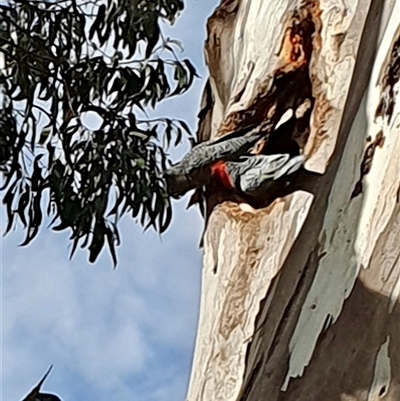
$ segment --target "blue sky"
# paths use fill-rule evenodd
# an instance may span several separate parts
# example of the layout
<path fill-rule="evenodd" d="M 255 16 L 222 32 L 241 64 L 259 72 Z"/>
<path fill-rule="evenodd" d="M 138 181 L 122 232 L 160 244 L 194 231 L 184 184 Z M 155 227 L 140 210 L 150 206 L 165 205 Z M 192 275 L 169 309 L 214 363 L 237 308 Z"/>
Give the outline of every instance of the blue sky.
<path fill-rule="evenodd" d="M 44 227 L 36 240 L 28 247 L 18 247 L 24 236 L 22 231 L 18 230 L 1 239 L 2 295 L 2 400 L 21 400 L 39 380 L 51 363 L 55 367 L 43 387 L 44 391 L 59 394 L 64 401 L 125 401 L 184 401 L 191 366 L 198 314 L 201 279 L 201 252 L 198 248 L 203 222 L 197 210 L 185 210 L 187 198 L 174 203 L 174 219 L 168 231 L 161 237 L 150 230 L 146 233 L 128 217 L 121 221 L 122 244 L 119 250 L 119 266 L 114 271 L 108 253 L 103 251 L 96 265 L 88 265 L 86 251 L 78 251 L 73 260 L 68 262 L 69 246 L 67 233 L 56 233 Z M 158 115 L 184 119 L 195 131 L 201 93 L 207 73 L 203 59 L 206 20 L 219 0 L 187 0 L 185 10 L 172 29 L 165 35 L 181 39 L 185 48 L 184 55 L 193 62 L 201 76 L 186 95 L 161 104 L 157 110 Z M 173 154 L 179 157 L 189 149 L 186 142 Z M 4 232 L 5 214 L 2 209 L 1 226 Z"/>

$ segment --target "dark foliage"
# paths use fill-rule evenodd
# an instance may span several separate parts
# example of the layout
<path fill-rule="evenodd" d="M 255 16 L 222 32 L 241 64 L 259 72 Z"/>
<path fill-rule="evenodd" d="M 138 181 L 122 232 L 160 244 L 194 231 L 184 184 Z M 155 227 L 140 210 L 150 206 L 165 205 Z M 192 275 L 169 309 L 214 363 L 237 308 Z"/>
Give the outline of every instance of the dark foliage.
<path fill-rule="evenodd" d="M 0 56 L 5 62 L 0 71 L 1 104 L 0 115 L 0 168 L 4 177 L 2 189 L 8 218 L 7 233 L 18 219 L 24 225 L 26 232 L 25 246 L 35 238 L 43 222 L 44 212 L 53 217 L 52 226 L 54 230 L 71 229 L 72 255 L 78 244 L 89 249 L 89 261 L 94 262 L 106 241 L 116 264 L 115 246 L 119 244 L 118 221 L 123 214 L 128 213 L 146 227 L 152 226 L 160 232 L 165 231 L 171 219 L 171 207 L 162 173 L 168 161 L 162 143 L 168 147 L 173 138 L 176 145 L 181 140 L 182 132 L 189 131 L 185 123 L 171 119 L 138 119 L 138 115 L 146 115 L 145 108 L 154 106 L 162 100 L 182 93 L 190 87 L 196 72 L 188 60 L 179 61 L 174 51 L 180 42 L 164 38 L 160 30 L 160 22 L 172 23 L 183 6 L 181 0 L 33 1 L 15 0 L 0 4 Z M 96 130 L 89 130 L 81 121 L 86 112 L 96 113 L 100 127 Z"/>

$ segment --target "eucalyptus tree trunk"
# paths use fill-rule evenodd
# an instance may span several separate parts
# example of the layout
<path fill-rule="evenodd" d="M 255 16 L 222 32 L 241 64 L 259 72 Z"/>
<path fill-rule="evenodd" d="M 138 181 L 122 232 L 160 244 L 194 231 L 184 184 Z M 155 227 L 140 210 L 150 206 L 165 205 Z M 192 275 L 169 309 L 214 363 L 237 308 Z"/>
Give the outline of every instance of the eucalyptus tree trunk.
<path fill-rule="evenodd" d="M 272 0 L 224 0 L 209 19 L 206 56 L 210 77 L 204 93 L 198 136 L 202 140 L 271 121 L 277 122 L 286 114 L 290 119 L 271 135 L 281 152 L 295 140 L 308 160 L 289 190 L 257 209 L 219 194 L 217 189 L 208 189 L 208 218 L 204 241 L 204 265 L 199 326 L 187 401 L 269 401 L 282 400 L 301 401 L 400 400 L 400 322 L 399 318 L 400 264 L 400 0 L 322 0 L 318 1 Z"/>

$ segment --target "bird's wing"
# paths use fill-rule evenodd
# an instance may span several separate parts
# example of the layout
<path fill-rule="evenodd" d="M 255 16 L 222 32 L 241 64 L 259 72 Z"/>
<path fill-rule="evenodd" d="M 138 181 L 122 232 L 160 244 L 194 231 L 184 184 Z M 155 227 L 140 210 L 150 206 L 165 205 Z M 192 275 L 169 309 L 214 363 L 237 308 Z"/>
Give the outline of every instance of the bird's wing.
<path fill-rule="evenodd" d="M 283 167 L 278 170 L 274 176 L 274 179 L 278 179 L 284 175 L 289 175 L 293 173 L 299 169 L 304 163 L 305 162 L 305 158 L 303 155 L 299 155 L 290 159 Z"/>
<path fill-rule="evenodd" d="M 180 163 L 179 163 L 172 168 L 178 171 L 183 171 L 188 174 L 195 169 L 201 168 L 206 165 L 218 160 L 225 160 L 247 152 L 260 138 L 260 135 L 254 135 L 250 136 L 245 136 L 234 138 L 227 140 L 218 139 L 217 141 L 209 141 L 198 144 L 187 154 L 183 158 Z"/>
<path fill-rule="evenodd" d="M 285 165 L 290 158 L 290 154 L 275 154 L 271 155 L 264 155 L 246 156 L 240 157 L 238 163 L 241 167 L 242 173 L 252 170 L 257 170 L 266 174 L 274 173 Z"/>
<path fill-rule="evenodd" d="M 220 140 L 216 142 L 207 144 L 212 150 L 214 155 L 216 156 L 218 160 L 236 156 L 241 153 L 247 153 L 250 148 L 261 138 L 260 134 L 256 135 L 248 136 L 243 136 L 223 141 Z"/>
<path fill-rule="evenodd" d="M 282 176 L 291 174 L 297 170 L 304 162 L 304 156 L 298 156 L 291 159 L 289 154 L 278 154 L 274 155 L 263 155 L 255 156 L 253 160 L 247 162 L 249 168 L 240 176 L 240 187 L 245 192 L 260 187 L 265 181 L 272 180 L 276 180 L 282 177 Z"/>

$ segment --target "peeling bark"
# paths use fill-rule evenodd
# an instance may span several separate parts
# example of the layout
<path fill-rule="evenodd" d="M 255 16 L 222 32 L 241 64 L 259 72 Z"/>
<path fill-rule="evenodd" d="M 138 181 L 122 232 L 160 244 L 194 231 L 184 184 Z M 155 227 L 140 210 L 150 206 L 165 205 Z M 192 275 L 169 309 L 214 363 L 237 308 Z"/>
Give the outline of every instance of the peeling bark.
<path fill-rule="evenodd" d="M 203 109 L 198 138 L 218 137 L 235 131 L 255 129 L 264 130 L 268 136 L 263 153 L 275 153 L 295 146 L 307 156 L 305 169 L 285 193 L 276 194 L 262 207 L 254 209 L 243 203 L 229 201 L 213 187 L 207 189 L 209 219 L 205 236 L 203 285 L 198 333 L 188 396 L 188 401 L 258 401 L 263 399 L 293 401 L 400 400 L 400 328 L 399 324 L 400 262 L 400 0 L 362 0 L 278 1 L 223 1 L 209 21 L 206 57 L 210 72 L 209 108 Z M 291 109 L 293 117 L 280 125 L 280 119 Z"/>

